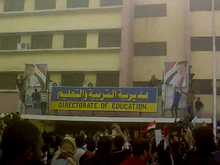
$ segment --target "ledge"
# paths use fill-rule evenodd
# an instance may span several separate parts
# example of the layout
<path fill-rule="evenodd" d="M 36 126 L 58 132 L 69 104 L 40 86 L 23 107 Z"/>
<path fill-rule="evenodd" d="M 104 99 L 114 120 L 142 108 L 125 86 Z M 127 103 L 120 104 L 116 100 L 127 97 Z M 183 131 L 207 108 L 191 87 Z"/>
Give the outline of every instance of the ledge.
<path fill-rule="evenodd" d="M 136 117 L 91 117 L 73 116 L 58 116 L 40 115 L 21 115 L 21 118 L 24 119 L 31 119 L 40 120 L 65 121 L 82 121 L 99 122 L 134 122 L 138 123 L 147 122 L 153 122 L 155 119 L 156 123 L 174 123 L 174 118 L 154 118 Z M 202 119 L 197 119 L 197 122 L 195 123 L 203 123 L 204 120 L 207 123 L 212 123 L 212 119 L 210 118 L 200 118 Z"/>
<path fill-rule="evenodd" d="M 92 52 L 103 51 L 120 51 L 121 49 L 121 47 L 106 47 L 102 48 L 93 49 L 85 48 L 72 48 L 56 49 L 32 49 L 16 50 L 0 50 L 0 53 L 26 53 L 24 52 L 30 53 L 35 52 L 33 53 L 40 52 L 71 52 L 86 51 Z"/>
<path fill-rule="evenodd" d="M 4 12 L 0 13 L 0 17 L 18 16 L 33 15 L 42 15 L 59 14 L 63 14 L 79 12 L 84 12 L 101 11 L 106 11 L 111 10 L 109 11 L 116 10 L 120 10 L 122 9 L 122 5 L 118 5 L 120 6 L 109 6 L 94 8 L 85 7 L 79 8 L 67 8 L 63 10 L 50 9 L 46 10 L 40 10 L 26 11 L 22 11 L 8 12 Z"/>
<path fill-rule="evenodd" d="M 0 89 L 0 93 L 19 93 L 19 91 L 15 89 Z"/>
<path fill-rule="evenodd" d="M 115 32 L 121 31 L 121 27 L 117 26 L 111 26 L 113 27 L 107 26 L 109 27 L 83 27 L 75 29 L 71 28 L 72 29 L 55 29 L 51 28 L 46 30 L 44 29 L 41 30 L 41 29 L 30 30 L 26 31 L 15 31 L 1 32 L 0 30 L 0 35 L 5 35 L 22 34 L 20 35 L 29 34 L 35 34 L 42 33 L 46 34 L 50 33 L 52 34 L 57 33 L 61 33 L 78 32 L 103 32 L 110 31 L 112 32 L 117 31 Z"/>

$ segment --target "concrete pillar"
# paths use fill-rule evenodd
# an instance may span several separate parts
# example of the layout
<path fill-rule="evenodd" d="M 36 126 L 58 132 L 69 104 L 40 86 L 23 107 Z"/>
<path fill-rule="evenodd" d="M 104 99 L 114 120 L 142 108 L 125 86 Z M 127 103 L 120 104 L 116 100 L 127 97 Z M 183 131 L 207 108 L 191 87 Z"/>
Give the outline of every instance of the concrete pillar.
<path fill-rule="evenodd" d="M 61 73 L 50 73 L 50 80 L 54 82 L 56 82 L 60 84 L 61 84 L 61 75 L 62 77 Z"/>
<path fill-rule="evenodd" d="M 53 34 L 52 50 L 53 49 L 63 49 L 64 41 L 64 34 L 62 33 L 57 33 Z"/>
<path fill-rule="evenodd" d="M 90 49 L 97 49 L 98 47 L 98 34 L 99 36 L 98 32 L 88 32 L 87 35 L 87 48 Z"/>
<path fill-rule="evenodd" d="M 89 8 L 96 8 L 100 7 L 100 0 L 90 0 L 89 3 Z"/>
<path fill-rule="evenodd" d="M 122 15 L 122 26 L 121 43 L 120 66 L 119 87 L 129 87 L 133 86 L 133 72 L 134 54 L 133 56 L 134 48 L 134 11 L 135 7 L 134 0 L 123 0 Z"/>
<path fill-rule="evenodd" d="M 28 43 L 29 44 L 29 48 L 31 48 L 31 35 L 22 35 L 21 38 L 21 43 Z"/>
<path fill-rule="evenodd" d="M 185 0 L 185 56 L 189 63 L 190 65 L 191 63 L 191 58 L 192 60 L 191 53 L 191 44 L 190 29 L 190 21 L 191 17 L 190 6 L 190 0 Z"/>
<path fill-rule="evenodd" d="M 59 10 L 65 10 L 67 7 L 67 0 L 56 0 L 56 9 Z"/>
<path fill-rule="evenodd" d="M 24 9 L 24 11 L 34 11 L 35 5 L 35 0 L 25 0 Z"/>
<path fill-rule="evenodd" d="M 0 13 L 4 12 L 4 0 L 0 0 Z"/>
<path fill-rule="evenodd" d="M 91 82 L 95 84 L 96 84 L 97 74 L 92 72 L 90 73 L 86 73 L 85 75 L 85 79 L 88 83 Z"/>

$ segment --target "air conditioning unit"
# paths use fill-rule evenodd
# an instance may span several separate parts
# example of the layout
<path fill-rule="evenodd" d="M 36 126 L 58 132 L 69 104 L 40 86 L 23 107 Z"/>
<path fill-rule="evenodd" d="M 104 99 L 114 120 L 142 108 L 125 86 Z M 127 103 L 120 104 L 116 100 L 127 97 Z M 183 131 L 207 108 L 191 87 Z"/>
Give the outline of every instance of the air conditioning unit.
<path fill-rule="evenodd" d="M 85 81 L 83 84 L 83 87 L 95 87 L 97 85 L 93 82 L 89 82 Z"/>
<path fill-rule="evenodd" d="M 59 86 L 59 83 L 55 82 L 49 82 L 49 90 L 53 89 L 52 88 L 52 87 L 57 86 Z"/>
<path fill-rule="evenodd" d="M 29 49 L 29 43 L 25 43 L 19 42 L 17 45 L 17 49 L 20 50 Z"/>

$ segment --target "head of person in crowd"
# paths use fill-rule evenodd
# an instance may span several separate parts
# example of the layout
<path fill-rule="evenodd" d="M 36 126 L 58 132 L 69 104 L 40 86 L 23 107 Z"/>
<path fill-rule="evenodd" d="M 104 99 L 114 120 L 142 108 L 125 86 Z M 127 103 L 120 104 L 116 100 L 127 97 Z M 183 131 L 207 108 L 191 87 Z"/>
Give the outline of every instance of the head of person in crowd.
<path fill-rule="evenodd" d="M 77 148 L 82 148 L 85 142 L 84 137 L 85 136 L 77 136 L 75 139 L 76 144 Z"/>
<path fill-rule="evenodd" d="M 94 140 L 93 139 L 93 138 L 88 137 L 86 140 L 87 147 L 87 151 L 91 152 L 92 153 L 93 153 L 96 147 L 96 144 Z"/>
<path fill-rule="evenodd" d="M 82 155 L 79 161 L 79 164 L 82 165 L 83 165 L 83 164 L 87 158 L 93 155 L 96 147 L 96 144 L 94 140 L 92 139 L 94 138 L 88 137 L 87 136 L 86 143 L 87 147 L 87 151 Z"/>
<path fill-rule="evenodd" d="M 98 142 L 98 152 L 101 153 L 109 153 L 111 151 L 112 147 L 112 143 L 111 139 L 107 136 L 103 136 L 103 138 L 102 136 Z"/>
<path fill-rule="evenodd" d="M 214 151 L 215 145 L 214 139 L 214 135 L 210 129 L 206 127 L 201 127 L 197 129 L 195 133 L 195 145 L 200 155 L 208 155 L 212 152 Z"/>
<path fill-rule="evenodd" d="M 57 159 L 63 159 L 61 158 L 65 159 L 69 157 L 72 158 L 75 154 L 77 149 L 75 141 L 72 137 L 66 137 L 61 141 L 60 148 L 60 153 Z"/>
<path fill-rule="evenodd" d="M 2 138 L 2 155 L 1 164 L 7 164 L 14 165 L 12 164 L 20 165 L 20 164 L 24 165 L 41 164 L 43 154 L 42 153 L 43 141 L 41 137 L 41 134 L 38 128 L 34 125 L 28 121 L 15 121 L 7 126 L 4 131 Z"/>
<path fill-rule="evenodd" d="M 149 141 L 145 139 L 136 139 L 132 142 L 132 146 L 133 156 L 135 157 L 139 157 L 143 159 L 145 161 L 146 161 L 150 158 L 151 152 L 151 145 Z"/>
<path fill-rule="evenodd" d="M 115 137 L 113 141 L 114 147 L 116 149 L 121 150 L 124 145 L 125 142 L 123 137 L 118 135 L 118 136 Z"/>
<path fill-rule="evenodd" d="M 220 150 L 220 139 L 218 139 L 217 143 L 218 141 L 218 150 Z"/>

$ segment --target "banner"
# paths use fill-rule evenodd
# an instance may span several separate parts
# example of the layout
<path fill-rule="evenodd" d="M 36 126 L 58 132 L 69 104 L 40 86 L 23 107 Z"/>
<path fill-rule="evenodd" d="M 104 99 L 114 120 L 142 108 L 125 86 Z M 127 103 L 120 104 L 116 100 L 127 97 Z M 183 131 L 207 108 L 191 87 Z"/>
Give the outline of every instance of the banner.
<path fill-rule="evenodd" d="M 46 90 L 46 77 L 47 69 L 46 71 L 47 65 L 48 64 L 25 64 L 25 71 L 24 75 L 25 79 L 25 87 L 26 99 L 25 101 L 26 105 L 31 105 L 32 103 L 32 94 L 37 88 L 38 92 L 41 92 Z"/>
<path fill-rule="evenodd" d="M 147 112 L 157 112 L 157 88 L 85 88 L 81 87 L 77 88 L 73 87 L 52 87 L 51 105 L 51 109 L 58 110 L 80 110 L 103 111 L 126 111 Z"/>
<path fill-rule="evenodd" d="M 180 60 L 182 61 L 170 62 L 164 62 L 164 84 L 162 88 L 163 109 L 163 110 L 170 109 L 171 109 L 172 103 L 173 105 L 174 96 L 177 91 L 181 92 L 182 91 L 187 92 L 188 90 L 189 85 L 189 81 L 188 62 L 185 60 Z M 187 106 L 187 99 L 186 95 L 182 95 L 180 100 L 179 102 L 179 106 L 177 106 L 181 109 L 185 109 Z"/>

